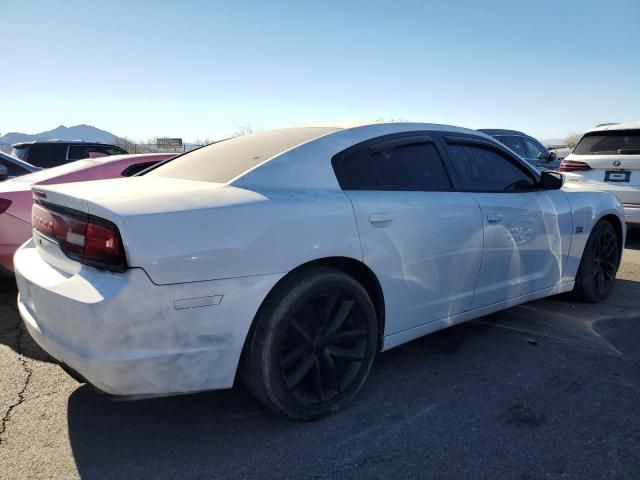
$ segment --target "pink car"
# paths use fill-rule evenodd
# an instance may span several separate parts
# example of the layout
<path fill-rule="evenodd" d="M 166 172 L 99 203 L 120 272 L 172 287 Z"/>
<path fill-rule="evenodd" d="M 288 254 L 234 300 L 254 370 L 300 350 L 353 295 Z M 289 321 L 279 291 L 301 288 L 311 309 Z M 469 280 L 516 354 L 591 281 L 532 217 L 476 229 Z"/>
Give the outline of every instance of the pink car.
<path fill-rule="evenodd" d="M 157 154 L 118 155 L 99 158 L 85 159 L 19 177 L 0 183 L 0 271 L 4 269 L 13 272 L 13 256 L 18 247 L 31 237 L 32 233 L 31 218 L 31 211 L 33 202 L 31 188 L 35 185 L 58 184 L 130 176 L 156 163 L 175 156 L 175 153 L 159 153 Z"/>

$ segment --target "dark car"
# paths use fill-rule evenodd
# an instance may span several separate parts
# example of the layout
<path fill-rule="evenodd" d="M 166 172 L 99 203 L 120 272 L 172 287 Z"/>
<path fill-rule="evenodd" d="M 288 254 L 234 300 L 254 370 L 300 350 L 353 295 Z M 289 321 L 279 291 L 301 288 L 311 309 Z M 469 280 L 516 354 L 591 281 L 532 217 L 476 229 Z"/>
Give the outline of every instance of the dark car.
<path fill-rule="evenodd" d="M 12 155 L 39 168 L 49 168 L 61 165 L 84 158 L 125 154 L 129 153 L 120 147 L 113 145 L 94 142 L 72 141 L 37 141 L 12 144 Z"/>
<path fill-rule="evenodd" d="M 0 151 L 0 181 L 13 178 L 35 172 L 40 169 L 17 158 L 11 156 Z"/>
<path fill-rule="evenodd" d="M 554 152 L 550 152 L 536 139 L 522 132 L 504 129 L 478 129 L 482 132 L 493 137 L 509 148 L 531 164 L 541 171 L 546 170 L 558 170 L 560 163 Z"/>

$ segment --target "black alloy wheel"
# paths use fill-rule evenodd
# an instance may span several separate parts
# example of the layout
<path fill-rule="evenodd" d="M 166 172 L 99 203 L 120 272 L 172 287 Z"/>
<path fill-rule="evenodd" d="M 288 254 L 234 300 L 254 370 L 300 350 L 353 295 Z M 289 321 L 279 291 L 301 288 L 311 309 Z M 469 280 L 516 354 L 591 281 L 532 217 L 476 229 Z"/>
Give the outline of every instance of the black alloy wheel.
<path fill-rule="evenodd" d="M 600 220 L 593 228 L 584 250 L 578 271 L 574 292 L 580 300 L 591 302 L 597 302 L 605 300 L 609 295 L 613 287 L 621 256 L 621 248 L 620 241 L 612 224 L 606 220 Z"/>
<path fill-rule="evenodd" d="M 289 326 L 286 332 L 280 353 L 280 370 L 287 387 L 301 402 L 316 405 L 331 401 L 340 394 L 352 383 L 362 366 L 366 356 L 368 330 L 365 314 L 355 300 L 338 290 L 309 299 L 288 321 Z"/>
<path fill-rule="evenodd" d="M 305 421 L 321 418 L 336 412 L 349 402 L 361 388 L 370 370 L 378 345 L 378 326 L 375 308 L 366 290 L 352 277 L 340 271 L 324 267 L 315 267 L 294 274 L 280 285 L 270 294 L 258 313 L 246 342 L 240 366 L 240 373 L 246 386 L 261 401 L 272 410 L 293 419 Z"/>

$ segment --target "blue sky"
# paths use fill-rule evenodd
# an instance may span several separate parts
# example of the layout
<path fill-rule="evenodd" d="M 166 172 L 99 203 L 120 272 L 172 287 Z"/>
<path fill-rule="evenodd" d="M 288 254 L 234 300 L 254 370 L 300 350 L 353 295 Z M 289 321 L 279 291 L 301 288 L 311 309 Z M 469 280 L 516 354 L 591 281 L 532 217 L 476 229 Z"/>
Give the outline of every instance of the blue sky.
<path fill-rule="evenodd" d="M 187 139 L 224 137 L 246 123 L 257 129 L 312 123 L 387 118 L 451 124 L 473 128 L 496 127 L 520 129 L 540 138 L 560 137 L 606 121 L 640 121 L 640 0 L 580 1 L 390 1 L 255 2 L 173 1 L 40 1 L 0 0 L 0 43 L 4 68 L 0 80 L 0 134 L 12 131 L 35 132 L 82 122 L 139 140 L 159 136 L 179 136 Z"/>

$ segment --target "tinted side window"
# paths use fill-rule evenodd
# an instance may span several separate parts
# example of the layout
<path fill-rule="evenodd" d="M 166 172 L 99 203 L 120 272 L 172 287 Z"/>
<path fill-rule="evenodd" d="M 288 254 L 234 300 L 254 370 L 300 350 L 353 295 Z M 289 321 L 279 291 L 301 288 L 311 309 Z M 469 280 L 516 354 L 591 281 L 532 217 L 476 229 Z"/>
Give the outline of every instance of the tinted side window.
<path fill-rule="evenodd" d="M 449 153 L 455 168 L 465 189 L 473 191 L 520 191 L 528 189 L 535 185 L 534 179 L 504 156 L 490 149 L 469 145 L 449 145 Z"/>
<path fill-rule="evenodd" d="M 397 139 L 392 141 L 378 143 L 369 147 L 363 146 L 334 161 L 334 169 L 341 187 L 345 190 L 436 191 L 445 191 L 451 188 L 450 182 L 440 157 L 433 143 L 429 142 L 412 143 L 410 139 Z"/>
<path fill-rule="evenodd" d="M 532 159 L 544 160 L 548 157 L 548 153 L 544 147 L 534 140 L 525 138 L 524 138 L 527 153 L 526 157 Z"/>
<path fill-rule="evenodd" d="M 368 152 L 368 148 L 362 147 L 355 150 L 344 157 L 334 164 L 334 169 L 339 183 L 344 190 L 374 190 L 378 188 L 378 184 Z"/>
<path fill-rule="evenodd" d="M 380 188 L 386 190 L 407 190 L 436 191 L 449 190 L 451 186 L 447 175 L 439 155 L 433 143 L 418 143 L 397 146 L 375 150 L 370 154 L 373 167 Z"/>
<path fill-rule="evenodd" d="M 47 144 L 33 144 L 28 147 L 29 148 L 26 161 L 37 167 L 45 168 L 49 168 L 61 165 L 67 163 L 66 157 L 67 151 L 67 145 Z"/>
<path fill-rule="evenodd" d="M 501 142 L 516 153 L 522 157 L 526 157 L 525 150 L 521 137 L 517 136 L 503 136 L 501 137 L 497 137 Z"/>

